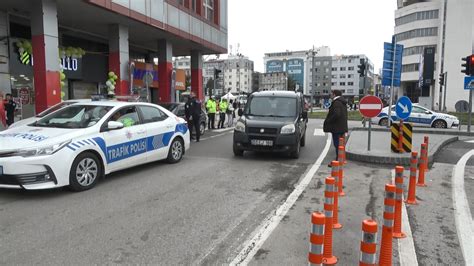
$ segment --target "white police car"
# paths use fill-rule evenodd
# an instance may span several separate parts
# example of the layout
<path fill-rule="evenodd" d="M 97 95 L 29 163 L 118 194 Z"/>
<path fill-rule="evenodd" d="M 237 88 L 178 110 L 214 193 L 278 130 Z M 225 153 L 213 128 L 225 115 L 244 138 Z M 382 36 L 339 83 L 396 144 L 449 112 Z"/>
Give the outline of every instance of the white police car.
<path fill-rule="evenodd" d="M 413 104 L 412 112 L 409 117 L 406 121 L 411 123 L 415 126 L 429 127 L 440 128 L 450 128 L 459 126 L 459 119 L 456 117 L 448 114 L 435 112 L 417 104 Z M 372 119 L 372 124 L 377 124 L 382 126 L 386 126 L 388 122 L 388 107 L 384 107 L 378 116 Z M 392 121 L 397 121 L 398 119 L 395 112 L 395 104 L 392 107 Z"/>
<path fill-rule="evenodd" d="M 16 127 L 0 132 L 0 188 L 46 189 L 67 186 L 76 191 L 86 190 L 92 188 L 102 176 L 112 172 L 146 163 L 165 159 L 171 163 L 178 163 L 190 145 L 190 138 L 188 129 L 185 121 L 163 108 L 154 104 L 107 101 L 78 103 L 65 107 L 39 120 L 32 124 Z"/>

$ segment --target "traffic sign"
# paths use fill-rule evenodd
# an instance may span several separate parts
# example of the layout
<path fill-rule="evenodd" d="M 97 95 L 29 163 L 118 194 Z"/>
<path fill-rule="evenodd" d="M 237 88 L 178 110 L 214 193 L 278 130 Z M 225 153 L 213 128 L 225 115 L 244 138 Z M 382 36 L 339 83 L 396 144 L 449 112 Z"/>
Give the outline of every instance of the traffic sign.
<path fill-rule="evenodd" d="M 401 70 L 402 66 L 403 50 L 404 46 L 399 44 L 394 45 L 394 43 L 389 43 L 385 42 L 384 45 L 383 70 L 382 68 L 382 86 L 392 86 L 392 78 L 393 80 L 393 86 L 398 87 L 401 85 Z"/>
<path fill-rule="evenodd" d="M 467 90 L 474 90 L 474 76 L 467 76 L 466 78 L 465 76 L 464 83 L 464 89 Z"/>
<path fill-rule="evenodd" d="M 383 108 L 383 104 L 380 98 L 370 95 L 362 98 L 359 105 L 359 110 L 362 115 L 363 116 L 367 118 L 371 118 L 375 117 L 380 114 L 380 113 Z"/>
<path fill-rule="evenodd" d="M 405 96 L 403 96 L 399 98 L 396 104 L 396 113 L 397 117 L 403 120 L 407 119 L 410 115 L 412 110 L 412 104 L 411 100 L 407 97 Z"/>

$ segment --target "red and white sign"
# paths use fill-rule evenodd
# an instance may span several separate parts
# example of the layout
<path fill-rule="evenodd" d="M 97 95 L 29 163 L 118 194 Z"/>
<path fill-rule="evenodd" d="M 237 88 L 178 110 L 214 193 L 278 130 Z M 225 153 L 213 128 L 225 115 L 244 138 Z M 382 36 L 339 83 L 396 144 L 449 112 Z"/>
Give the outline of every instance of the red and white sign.
<path fill-rule="evenodd" d="M 360 100 L 359 109 L 359 110 L 362 115 L 363 116 L 367 118 L 371 118 L 375 117 L 380 114 L 380 113 L 383 108 L 383 104 L 380 98 L 373 96 L 369 95 L 364 97 Z"/>
<path fill-rule="evenodd" d="M 22 105 L 26 105 L 29 104 L 30 98 L 30 93 L 28 88 L 21 88 L 19 91 L 19 96 L 21 100 Z"/>

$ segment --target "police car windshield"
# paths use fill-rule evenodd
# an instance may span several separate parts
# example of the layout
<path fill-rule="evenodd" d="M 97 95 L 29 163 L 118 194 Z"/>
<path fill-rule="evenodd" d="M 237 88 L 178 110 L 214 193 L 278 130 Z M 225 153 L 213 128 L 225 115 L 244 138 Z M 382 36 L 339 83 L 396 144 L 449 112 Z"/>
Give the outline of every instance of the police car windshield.
<path fill-rule="evenodd" d="M 66 128 L 70 129 L 85 128 L 95 125 L 98 121 L 108 113 L 112 108 L 111 106 L 78 105 L 72 105 L 64 108 L 37 121 L 33 126 L 38 127 Z"/>
<path fill-rule="evenodd" d="M 251 98 L 250 103 L 246 105 L 245 114 L 248 115 L 270 117 L 295 117 L 297 112 L 297 99 L 292 97 L 260 96 Z"/>
<path fill-rule="evenodd" d="M 35 116 L 40 118 L 42 117 L 46 117 L 45 116 L 62 108 L 68 105 L 75 103 L 76 102 L 62 102 L 49 108 Z"/>

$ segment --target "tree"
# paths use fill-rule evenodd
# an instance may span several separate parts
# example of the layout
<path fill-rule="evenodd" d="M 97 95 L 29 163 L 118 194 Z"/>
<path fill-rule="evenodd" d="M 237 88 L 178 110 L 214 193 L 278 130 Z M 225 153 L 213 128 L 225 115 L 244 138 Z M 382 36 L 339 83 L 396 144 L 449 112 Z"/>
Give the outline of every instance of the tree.
<path fill-rule="evenodd" d="M 211 96 L 214 89 L 214 80 L 215 79 L 211 78 L 207 81 L 206 87 L 206 91 L 205 93 L 210 96 Z"/>
<path fill-rule="evenodd" d="M 294 91 L 296 87 L 296 81 L 292 78 L 294 77 L 288 76 L 287 81 L 287 90 L 292 91 Z"/>

